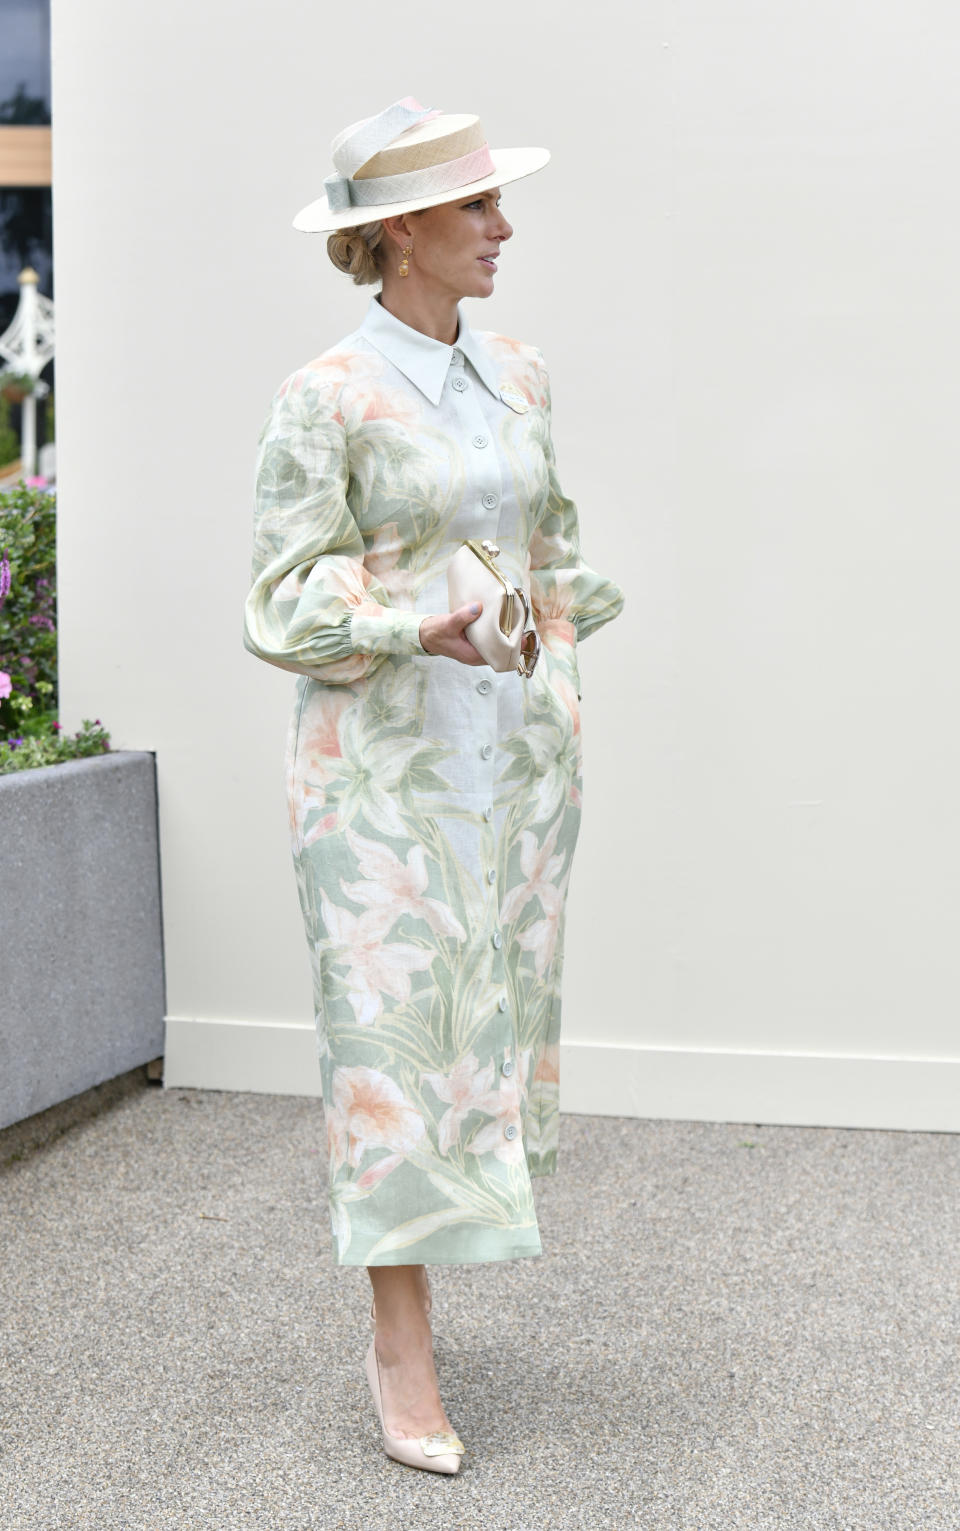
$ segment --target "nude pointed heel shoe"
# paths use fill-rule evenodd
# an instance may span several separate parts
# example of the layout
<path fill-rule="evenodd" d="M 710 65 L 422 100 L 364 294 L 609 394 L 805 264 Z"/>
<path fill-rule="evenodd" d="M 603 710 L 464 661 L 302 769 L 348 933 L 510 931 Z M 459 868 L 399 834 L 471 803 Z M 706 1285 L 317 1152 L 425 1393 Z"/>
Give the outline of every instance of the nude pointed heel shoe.
<path fill-rule="evenodd" d="M 380 1424 L 384 1450 L 388 1456 L 406 1465 L 441 1473 L 453 1474 L 459 1472 L 461 1457 L 466 1449 L 454 1431 L 433 1432 L 418 1438 L 395 1437 L 386 1431 L 383 1418 L 378 1359 L 374 1337 L 372 1337 L 366 1355 L 366 1373 Z"/>

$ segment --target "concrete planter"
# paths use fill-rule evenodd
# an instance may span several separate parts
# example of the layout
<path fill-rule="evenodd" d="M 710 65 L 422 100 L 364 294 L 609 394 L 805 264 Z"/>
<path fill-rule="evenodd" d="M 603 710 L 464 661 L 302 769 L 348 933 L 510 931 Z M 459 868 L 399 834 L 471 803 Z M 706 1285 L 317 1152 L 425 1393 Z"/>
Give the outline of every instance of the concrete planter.
<path fill-rule="evenodd" d="M 162 1055 L 164 1047 L 164 993 L 155 764 L 151 753 L 121 751 L 0 777 L 0 1129 Z"/>

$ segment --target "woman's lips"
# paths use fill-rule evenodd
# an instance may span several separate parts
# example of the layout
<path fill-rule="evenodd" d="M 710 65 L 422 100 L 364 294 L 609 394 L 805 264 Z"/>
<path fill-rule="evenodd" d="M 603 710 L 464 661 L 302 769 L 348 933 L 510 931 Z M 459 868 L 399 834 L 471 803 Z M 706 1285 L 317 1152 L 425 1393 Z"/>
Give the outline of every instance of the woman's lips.
<path fill-rule="evenodd" d="M 492 257 L 487 257 L 485 256 L 478 258 L 484 263 L 492 270 L 496 272 L 497 268 L 495 261 Z"/>

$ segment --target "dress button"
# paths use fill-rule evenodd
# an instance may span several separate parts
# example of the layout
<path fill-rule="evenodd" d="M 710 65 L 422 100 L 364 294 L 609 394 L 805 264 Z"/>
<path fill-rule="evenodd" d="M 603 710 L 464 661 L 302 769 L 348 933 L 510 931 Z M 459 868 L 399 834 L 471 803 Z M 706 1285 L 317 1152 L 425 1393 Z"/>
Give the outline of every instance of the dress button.
<path fill-rule="evenodd" d="M 454 365 L 462 364 L 463 358 L 462 354 L 458 349 L 454 349 L 451 356 L 451 360 Z"/>
<path fill-rule="evenodd" d="M 482 505 L 485 509 L 490 510 L 495 509 L 499 503 L 497 494 L 492 493 L 487 493 L 482 496 Z"/>
<path fill-rule="evenodd" d="M 497 881 L 497 873 L 495 869 L 492 868 L 488 870 L 487 878 L 488 883 L 492 885 Z"/>
<path fill-rule="evenodd" d="M 492 683 L 487 679 L 482 679 L 477 685 L 478 694 L 485 695 L 492 689 Z"/>
<path fill-rule="evenodd" d="M 482 747 L 480 753 L 482 758 L 486 760 L 490 759 L 493 754 L 493 746 L 488 743 Z"/>
<path fill-rule="evenodd" d="M 510 1140 L 514 1139 L 517 1135 L 517 1127 L 512 1123 L 508 1123 L 504 1129 L 504 1137 Z"/>
<path fill-rule="evenodd" d="M 460 375 L 456 375 L 452 381 L 452 385 L 455 390 L 462 393 L 468 389 L 469 385 L 466 379 Z"/>
<path fill-rule="evenodd" d="M 472 444 L 477 448 L 483 448 L 487 445 L 488 439 L 485 435 L 479 434 L 472 437 Z"/>
<path fill-rule="evenodd" d="M 506 996 L 501 996 L 498 1002 L 498 1007 L 501 1012 L 505 1012 L 507 1008 L 507 1001 Z"/>
<path fill-rule="evenodd" d="M 500 949 L 502 945 L 502 934 L 498 931 L 494 931 L 492 938 L 492 944 L 496 949 Z"/>
<path fill-rule="evenodd" d="M 514 1067 L 513 1060 L 507 1059 L 503 1063 L 501 1072 L 504 1076 L 508 1076 L 512 1074 Z"/>
<path fill-rule="evenodd" d="M 485 821 L 490 822 L 493 816 L 493 811 L 492 807 L 488 807 L 483 810 L 483 817 Z"/>

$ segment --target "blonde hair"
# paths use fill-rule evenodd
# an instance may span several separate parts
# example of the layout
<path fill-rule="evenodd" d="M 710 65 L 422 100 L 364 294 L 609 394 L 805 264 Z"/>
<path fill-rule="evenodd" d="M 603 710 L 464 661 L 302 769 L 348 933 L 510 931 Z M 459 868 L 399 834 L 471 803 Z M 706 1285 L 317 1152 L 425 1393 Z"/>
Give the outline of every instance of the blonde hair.
<path fill-rule="evenodd" d="M 370 284 L 381 280 L 380 260 L 377 253 L 383 238 L 383 225 L 380 220 L 337 230 L 327 238 L 327 252 L 334 265 L 340 270 L 352 276 L 354 283 L 358 285 Z"/>

